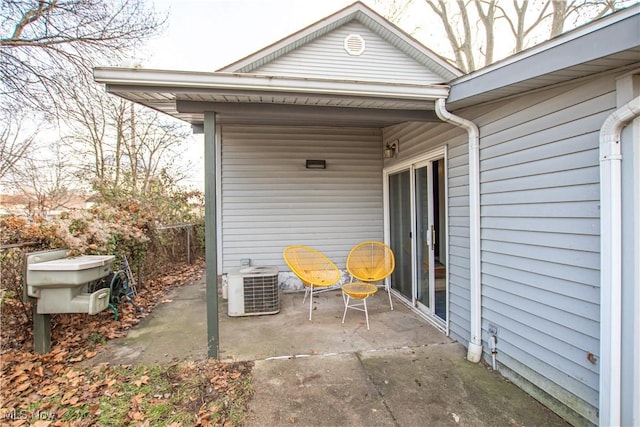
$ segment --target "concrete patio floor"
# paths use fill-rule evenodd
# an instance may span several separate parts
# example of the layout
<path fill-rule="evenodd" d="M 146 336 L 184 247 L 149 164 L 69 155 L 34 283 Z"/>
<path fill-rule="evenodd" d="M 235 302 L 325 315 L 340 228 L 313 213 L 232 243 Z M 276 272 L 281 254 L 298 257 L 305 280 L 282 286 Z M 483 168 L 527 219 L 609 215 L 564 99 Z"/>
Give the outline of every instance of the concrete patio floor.
<path fill-rule="evenodd" d="M 281 293 L 281 311 L 274 315 L 243 317 L 228 317 L 226 301 L 220 299 L 219 329 L 220 335 L 219 358 L 225 360 L 250 360 L 256 362 L 253 371 L 255 393 L 250 405 L 250 415 L 245 425 L 253 426 L 566 426 L 565 422 L 514 385 L 483 364 L 473 364 L 466 361 L 464 348 L 451 340 L 394 298 L 394 311 L 390 310 L 386 293 L 381 291 L 369 299 L 370 330 L 366 329 L 364 313 L 350 310 L 344 324 L 340 323 L 344 307 L 340 291 L 331 291 L 314 298 L 313 321 L 308 320 L 308 302 L 303 306 L 301 293 Z M 92 363 L 104 362 L 130 364 L 166 363 L 178 360 L 206 358 L 206 305 L 204 280 L 176 289 L 126 337 L 109 342 L 106 350 L 94 358 Z"/>

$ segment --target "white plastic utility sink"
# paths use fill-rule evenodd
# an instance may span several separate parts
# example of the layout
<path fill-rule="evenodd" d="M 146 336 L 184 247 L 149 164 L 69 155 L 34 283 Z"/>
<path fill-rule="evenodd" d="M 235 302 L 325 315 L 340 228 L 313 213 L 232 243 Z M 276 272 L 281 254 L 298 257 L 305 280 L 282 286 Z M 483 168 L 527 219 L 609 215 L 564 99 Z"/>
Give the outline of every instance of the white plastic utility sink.
<path fill-rule="evenodd" d="M 27 273 L 27 285 L 35 287 L 66 287 L 69 285 L 79 285 L 84 284 L 108 275 L 111 269 L 111 265 L 116 256 L 111 255 L 85 255 L 81 256 L 68 258 L 62 258 L 28 264 Z"/>
<path fill-rule="evenodd" d="M 66 313 L 86 313 L 93 315 L 107 308 L 109 304 L 110 288 L 103 288 L 91 293 L 88 292 L 89 282 L 108 276 L 115 256 L 111 255 L 86 255 L 75 257 L 67 257 L 67 250 L 54 250 L 33 253 L 27 256 L 26 280 L 28 296 L 32 297 L 37 299 L 37 314 Z"/>

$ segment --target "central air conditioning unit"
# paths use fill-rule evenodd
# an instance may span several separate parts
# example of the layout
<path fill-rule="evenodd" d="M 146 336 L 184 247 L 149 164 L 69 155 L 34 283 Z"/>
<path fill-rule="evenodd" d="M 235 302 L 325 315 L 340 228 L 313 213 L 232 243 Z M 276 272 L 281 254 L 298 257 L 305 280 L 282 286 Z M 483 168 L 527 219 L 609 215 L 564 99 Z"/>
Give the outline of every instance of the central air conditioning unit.
<path fill-rule="evenodd" d="M 228 316 L 248 316 L 255 315 L 274 314 L 280 312 L 280 302 L 278 282 L 278 268 L 271 266 L 257 266 L 253 267 L 245 267 L 233 269 L 227 273 L 228 284 Z"/>

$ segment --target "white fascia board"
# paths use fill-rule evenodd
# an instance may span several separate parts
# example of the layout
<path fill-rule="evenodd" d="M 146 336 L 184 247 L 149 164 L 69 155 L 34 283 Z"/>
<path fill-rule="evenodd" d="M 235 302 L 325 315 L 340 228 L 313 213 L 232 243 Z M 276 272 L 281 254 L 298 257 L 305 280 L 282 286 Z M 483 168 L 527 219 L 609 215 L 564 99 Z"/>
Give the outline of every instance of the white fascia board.
<path fill-rule="evenodd" d="M 364 18 L 360 18 L 360 22 L 371 29 L 371 25 L 368 25 L 366 21 L 368 19 L 379 25 L 383 29 L 376 32 L 393 45 L 425 66 L 425 57 L 433 64 L 442 68 L 441 72 L 445 72 L 451 74 L 450 79 L 462 77 L 463 73 L 458 69 L 440 56 L 412 37 L 401 29 L 374 12 L 374 14 L 363 14 Z M 407 46 L 402 49 L 401 45 Z"/>
<path fill-rule="evenodd" d="M 552 39 L 546 41 L 501 60 L 495 62 L 483 68 L 460 77 L 448 83 L 453 84 L 460 84 L 491 72 L 530 57 L 540 54 L 553 48 L 584 36 L 640 13 L 640 5 L 635 5 L 626 9 L 621 10 L 586 24 L 562 34 Z"/>
<path fill-rule="evenodd" d="M 271 76 L 247 74 L 216 73 L 119 68 L 98 67 L 94 69 L 94 78 L 96 82 L 111 85 L 122 85 L 141 88 L 152 87 L 156 89 L 165 88 L 175 91 L 181 88 L 216 90 L 260 91 L 274 93 L 284 92 L 288 93 L 311 94 L 398 99 L 407 100 L 423 100 L 427 101 L 446 97 L 449 92 L 449 87 L 445 85 L 426 85 L 382 82 L 291 77 L 285 76 Z"/>

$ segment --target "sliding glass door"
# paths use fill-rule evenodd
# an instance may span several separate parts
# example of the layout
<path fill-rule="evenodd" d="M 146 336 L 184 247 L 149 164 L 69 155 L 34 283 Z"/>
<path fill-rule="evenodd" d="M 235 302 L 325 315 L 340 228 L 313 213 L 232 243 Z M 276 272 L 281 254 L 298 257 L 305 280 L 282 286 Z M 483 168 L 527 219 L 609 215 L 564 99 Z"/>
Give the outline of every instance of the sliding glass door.
<path fill-rule="evenodd" d="M 386 174 L 388 181 L 388 219 L 389 241 L 396 257 L 396 268 L 392 278 L 392 288 L 399 292 L 408 302 L 443 326 L 447 321 L 446 244 L 446 185 L 444 156 L 440 155 L 408 165 L 404 168 Z"/>
<path fill-rule="evenodd" d="M 406 170 L 389 176 L 389 195 L 390 199 L 389 208 L 389 217 L 391 222 L 389 245 L 394 253 L 396 266 L 391 278 L 392 288 L 395 289 L 407 299 L 412 299 L 413 290 L 412 281 L 411 238 L 412 232 L 410 171 Z"/>

